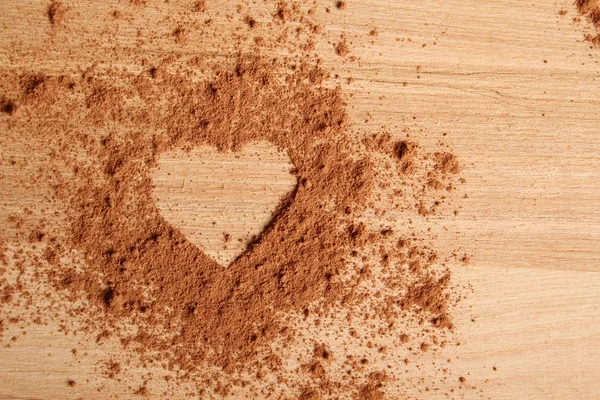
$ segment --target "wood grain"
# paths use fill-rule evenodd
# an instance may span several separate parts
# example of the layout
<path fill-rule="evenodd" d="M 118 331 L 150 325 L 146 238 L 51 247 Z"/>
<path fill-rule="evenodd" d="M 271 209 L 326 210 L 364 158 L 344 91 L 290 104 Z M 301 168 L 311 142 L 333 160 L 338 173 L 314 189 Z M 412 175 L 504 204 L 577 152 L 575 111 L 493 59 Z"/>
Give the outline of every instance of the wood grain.
<path fill-rule="evenodd" d="M 194 149 L 190 151 L 178 150 L 161 154 L 153 176 L 155 200 L 158 208 L 167 221 L 178 227 L 189 240 L 226 268 L 238 256 L 243 253 L 254 236 L 258 236 L 269 223 L 272 215 L 284 197 L 296 187 L 296 179 L 290 172 L 293 166 L 287 155 L 266 142 L 255 142 L 247 145 L 240 151 L 233 153 L 220 153 L 215 149 L 207 146 Z"/>
<path fill-rule="evenodd" d="M 463 337 L 461 346 L 435 356 L 441 360 L 452 358 L 453 371 L 477 388 L 463 395 L 467 398 L 523 399 L 600 399 L 600 307 L 600 134 L 599 49 L 593 49 L 582 39 L 586 24 L 574 24 L 575 8 L 569 1 L 531 3 L 517 0 L 429 2 L 357 0 L 349 2 L 347 11 L 322 11 L 331 2 L 322 2 L 318 16 L 327 33 L 316 45 L 326 68 L 340 76 L 331 82 L 342 84 L 356 132 L 376 132 L 384 125 L 391 129 L 405 129 L 424 143 L 450 142 L 463 163 L 468 198 L 461 202 L 458 216 L 432 217 L 420 222 L 436 231 L 439 243 L 450 249 L 460 248 L 472 256 L 470 266 L 455 268 L 455 283 L 472 285 L 474 290 L 456 312 L 458 330 Z M 71 35 L 68 47 L 47 44 L 53 33 L 44 14 L 47 2 L 7 0 L 0 3 L 0 66 L 15 70 L 34 67 L 51 72 L 77 71 L 110 56 L 112 46 L 131 52 L 130 61 L 121 59 L 121 67 L 140 69 L 140 59 L 157 60 L 169 53 L 200 54 L 223 60 L 232 54 L 231 45 L 220 38 L 198 38 L 192 35 L 185 46 L 176 46 L 168 35 L 173 26 L 165 17 L 186 11 L 187 2 L 150 3 L 131 24 L 115 33 L 101 34 L 112 9 L 127 7 L 117 2 L 71 3 L 71 22 L 54 36 Z M 0 348 L 0 398 L 105 398 L 108 393 L 120 393 L 122 398 L 133 398 L 125 383 L 104 379 L 95 369 L 96 361 L 105 356 L 111 344 L 89 346 L 87 358 L 73 358 L 69 339 L 49 326 L 32 328 L 9 348 Z M 345 62 L 333 52 L 332 43 L 344 31 L 358 62 Z M 162 32 L 162 37 L 136 48 L 135 24 Z M 23 190 L 2 194 L 3 210 L 29 201 Z M 225 15 L 235 7 L 231 2 L 209 2 L 209 8 L 222 11 L 214 23 L 227 27 Z M 410 394 L 418 398 L 447 398 L 442 391 Z M 67 376 L 83 384 L 67 389 Z M 406 217 L 391 213 L 388 219 L 401 223 Z M 367 35 L 375 27 L 379 33 L 377 37 Z M 45 53 L 43 65 L 35 54 Z M 557 14 L 562 8 L 568 11 L 564 17 Z"/>

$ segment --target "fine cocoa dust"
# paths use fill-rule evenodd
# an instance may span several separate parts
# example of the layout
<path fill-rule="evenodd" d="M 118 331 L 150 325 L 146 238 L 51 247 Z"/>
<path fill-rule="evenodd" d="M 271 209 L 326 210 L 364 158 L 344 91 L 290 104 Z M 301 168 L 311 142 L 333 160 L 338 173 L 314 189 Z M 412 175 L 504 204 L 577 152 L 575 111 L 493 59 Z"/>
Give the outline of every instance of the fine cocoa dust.
<path fill-rule="evenodd" d="M 271 41 L 262 37 L 263 23 L 239 6 L 239 25 L 256 35 L 251 41 L 256 47 L 288 45 L 303 52 L 297 57 L 268 57 L 257 51 L 239 51 L 233 62 L 207 65 L 197 57 L 187 61 L 188 74 L 175 71 L 173 56 L 151 65 L 144 61 L 141 72 L 91 66 L 76 75 L 5 69 L 1 73 L 3 142 L 45 155 L 38 161 L 8 163 L 2 167 L 21 169 L 13 185 L 48 191 L 39 197 L 50 210 L 13 212 L 7 219 L 13 233 L 9 240 L 0 240 L 2 315 L 0 330 L 22 319 L 41 324 L 43 311 L 26 309 L 19 318 L 8 316 L 23 304 L 35 304 L 37 298 L 53 299 L 48 309 L 65 311 L 69 318 L 60 321 L 62 331 L 90 335 L 99 345 L 116 336 L 126 352 L 136 353 L 141 366 L 157 366 L 173 373 L 177 381 L 195 382 L 197 395 L 221 398 L 244 390 L 251 396 L 310 399 L 331 398 L 384 399 L 388 385 L 401 394 L 407 383 L 393 371 L 383 371 L 384 362 L 410 364 L 408 358 L 447 345 L 453 336 L 452 306 L 460 297 L 451 283 L 451 271 L 425 236 L 408 225 L 378 226 L 373 222 L 390 210 L 424 218 L 440 212 L 455 190 L 461 165 L 448 148 L 427 149 L 405 132 L 383 132 L 362 137 L 352 129 L 341 87 L 326 85 L 328 75 L 319 59 L 307 57 L 322 29 L 295 3 L 278 2 L 272 9 L 270 26 L 283 26 L 281 36 Z M 269 225 L 227 269 L 218 264 L 162 217 L 154 201 L 151 174 L 162 152 L 211 145 L 224 152 L 241 150 L 246 144 L 265 139 L 289 155 L 298 184 L 280 203 Z M 178 46 L 186 46 L 195 30 L 179 21 L 168 35 Z M 126 370 L 116 355 L 100 366 L 107 379 L 120 379 Z M 67 7 L 53 1 L 47 13 L 51 25 L 63 25 Z M 310 36 L 286 40 L 289 22 L 303 25 Z M 333 49 L 342 58 L 350 52 L 345 34 Z M 195 13 L 208 13 L 206 2 L 198 0 L 191 7 Z M 47 292 L 27 286 L 29 282 L 47 282 Z M 150 391 L 145 383 L 132 391 L 146 397 Z M 339 1 L 336 8 L 345 9 L 347 4 Z M 74 306 L 84 300 L 86 307 Z"/>
<path fill-rule="evenodd" d="M 71 245 L 82 250 L 94 266 L 83 273 L 72 272 L 62 277 L 62 285 L 72 290 L 86 292 L 90 301 L 105 309 L 112 318 L 133 317 L 145 326 L 133 339 L 146 348 L 174 349 L 174 364 L 187 370 L 196 366 L 218 348 L 208 361 L 227 369 L 248 361 L 260 348 L 282 332 L 274 317 L 279 311 L 302 310 L 317 298 L 335 302 L 345 294 L 337 277 L 344 268 L 343 259 L 350 249 L 357 246 L 357 238 L 343 228 L 347 216 L 362 209 L 372 186 L 372 164 L 366 159 L 351 159 L 345 135 L 347 120 L 338 90 L 313 89 L 310 83 L 301 83 L 311 72 L 303 68 L 288 77 L 288 85 L 282 87 L 270 72 L 273 66 L 260 60 L 240 58 L 234 71 L 217 72 L 211 83 L 197 84 L 166 75 L 161 78 L 160 93 L 150 85 L 151 77 L 134 77 L 132 84 L 147 102 L 162 100 L 171 105 L 171 110 L 159 117 L 153 112 L 150 121 L 130 111 L 124 112 L 119 103 L 109 83 L 96 82 L 85 103 L 95 124 L 105 124 L 113 115 L 120 124 L 129 125 L 127 115 L 134 115 L 133 122 L 166 129 L 166 134 L 147 137 L 135 131 L 127 139 L 111 133 L 87 151 L 97 151 L 100 163 L 96 167 L 76 172 L 85 183 L 73 192 L 71 187 L 57 193 L 69 197 L 71 220 Z M 235 151 L 254 140 L 267 140 L 286 151 L 294 164 L 300 185 L 282 201 L 270 225 L 245 253 L 225 269 L 201 251 L 161 217 L 154 203 L 148 167 L 155 165 L 157 155 L 174 147 L 185 148 L 208 143 L 223 151 Z M 172 333 L 165 340 L 147 331 L 159 326 Z"/>

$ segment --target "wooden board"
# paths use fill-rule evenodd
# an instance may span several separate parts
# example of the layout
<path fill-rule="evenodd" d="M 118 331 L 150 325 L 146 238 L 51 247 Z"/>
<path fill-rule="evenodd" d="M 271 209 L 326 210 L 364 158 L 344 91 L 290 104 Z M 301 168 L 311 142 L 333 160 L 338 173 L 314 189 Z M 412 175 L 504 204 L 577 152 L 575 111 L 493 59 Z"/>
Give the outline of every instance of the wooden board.
<path fill-rule="evenodd" d="M 474 291 L 455 313 L 463 345 L 439 357 L 453 357 L 453 370 L 478 388 L 465 397 L 553 399 L 600 399 L 600 280 L 600 118 L 597 113 L 600 105 L 600 49 L 593 49 L 582 39 L 586 24 L 574 24 L 575 9 L 571 1 L 525 2 L 518 0 L 475 2 L 466 0 L 421 2 L 397 0 L 349 0 L 346 11 L 335 10 L 332 2 L 324 2 L 333 12 L 318 14 L 328 35 L 316 45 L 326 67 L 339 75 L 355 129 L 375 132 L 381 126 L 407 128 L 422 141 L 432 143 L 441 140 L 451 143 L 464 164 L 465 190 L 468 194 L 457 216 L 430 218 L 429 222 L 447 249 L 462 248 L 470 255 L 471 265 L 455 269 L 455 282 L 473 285 Z M 108 36 L 100 33 L 112 10 L 127 7 L 117 2 L 95 2 L 83 5 L 72 4 L 70 30 L 80 44 L 65 48 L 47 43 L 53 33 L 44 14 L 47 2 L 6 0 L 0 4 L 0 66 L 16 69 L 38 68 L 53 72 L 78 71 L 110 55 L 111 45 L 131 50 L 131 61 L 122 61 L 124 67 L 137 67 L 141 58 L 159 59 L 170 52 L 226 57 L 231 49 L 216 40 L 190 38 L 185 46 L 175 46 L 167 34 L 171 28 L 165 16 L 184 12 L 187 2 L 148 2 L 138 22 L 164 31 L 166 38 L 138 48 L 134 46 L 133 26 Z M 8 349 L 0 348 L 0 398 L 105 398 L 107 393 L 124 393 L 121 398 L 130 397 L 123 384 L 102 378 L 93 368 L 107 348 L 91 344 L 85 362 L 72 358 L 70 339 L 48 327 L 35 327 Z M 331 41 L 345 31 L 357 62 L 344 62 L 333 52 Z M 226 25 L 226 14 L 234 5 L 215 1 L 207 6 L 223 10 L 214 23 Z M 66 392 L 65 377 L 88 383 Z M 442 392 L 412 393 L 417 398 L 446 398 Z M 4 196 L 2 207 L 19 204 L 19 198 Z M 47 54 L 41 66 L 35 55 L 39 50 Z M 374 27 L 379 33 L 376 38 L 367 35 Z"/>

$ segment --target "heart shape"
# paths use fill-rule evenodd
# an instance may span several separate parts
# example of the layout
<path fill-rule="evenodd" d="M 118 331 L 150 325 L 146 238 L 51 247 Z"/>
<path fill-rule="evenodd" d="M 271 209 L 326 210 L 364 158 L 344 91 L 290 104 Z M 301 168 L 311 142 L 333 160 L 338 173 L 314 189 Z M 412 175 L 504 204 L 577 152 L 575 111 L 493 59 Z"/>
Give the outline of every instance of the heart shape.
<path fill-rule="evenodd" d="M 249 244 L 260 234 L 269 223 L 282 198 L 296 186 L 297 178 L 290 173 L 294 166 L 287 154 L 266 141 L 248 143 L 241 151 L 224 153 L 211 146 L 196 147 L 190 151 L 180 149 L 170 150 L 160 154 L 157 168 L 153 171 L 154 195 L 155 202 L 162 216 L 172 225 L 180 230 L 186 238 L 223 266 L 227 267 L 248 248 Z"/>

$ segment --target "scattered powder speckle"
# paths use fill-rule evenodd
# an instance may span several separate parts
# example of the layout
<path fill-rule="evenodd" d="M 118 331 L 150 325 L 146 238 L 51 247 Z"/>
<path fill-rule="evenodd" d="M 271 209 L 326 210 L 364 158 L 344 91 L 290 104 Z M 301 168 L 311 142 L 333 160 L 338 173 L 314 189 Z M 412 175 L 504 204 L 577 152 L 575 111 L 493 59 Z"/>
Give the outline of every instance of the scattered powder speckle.
<path fill-rule="evenodd" d="M 343 10 L 347 9 L 347 3 L 344 1 L 339 1 L 336 3 L 336 7 L 341 10 Z"/>
<path fill-rule="evenodd" d="M 48 19 L 50 23 L 54 26 L 60 26 L 64 22 L 65 16 L 69 8 L 65 6 L 61 2 L 57 1 L 52 1 L 49 6 L 47 12 Z"/>
<path fill-rule="evenodd" d="M 147 397 L 151 396 L 150 395 L 148 388 L 145 386 L 140 386 L 139 388 L 134 391 L 134 394 L 138 396 Z"/>
<path fill-rule="evenodd" d="M 598 0 L 576 0 L 575 3 L 578 9 L 579 13 L 587 18 L 592 24 L 596 30 L 596 34 L 586 34 L 586 39 L 596 46 L 600 45 L 600 5 Z"/>
<path fill-rule="evenodd" d="M 347 42 L 345 35 L 342 34 L 340 40 L 334 45 L 335 51 L 337 55 L 343 57 L 347 56 L 350 52 L 350 48 Z"/>
<path fill-rule="evenodd" d="M 194 12 L 203 13 L 207 11 L 206 0 L 198 0 L 193 3 L 192 11 Z"/>

